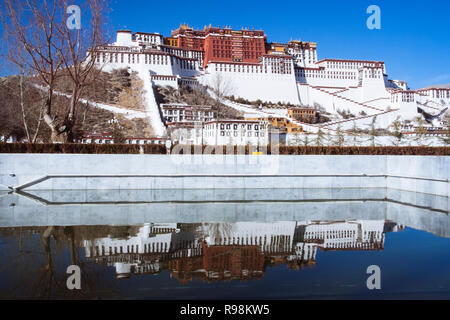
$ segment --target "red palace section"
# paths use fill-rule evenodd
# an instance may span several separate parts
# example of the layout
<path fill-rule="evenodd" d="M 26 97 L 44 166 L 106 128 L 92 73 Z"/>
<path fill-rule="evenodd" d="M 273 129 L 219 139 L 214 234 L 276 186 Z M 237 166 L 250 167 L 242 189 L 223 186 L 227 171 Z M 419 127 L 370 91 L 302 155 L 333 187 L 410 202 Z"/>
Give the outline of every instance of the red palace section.
<path fill-rule="evenodd" d="M 221 28 L 208 26 L 201 30 L 195 30 L 186 25 L 182 25 L 177 29 L 171 32 L 171 38 L 166 38 L 166 44 L 189 50 L 200 50 L 204 51 L 204 67 L 210 62 L 239 62 L 256 63 L 261 56 L 265 54 L 265 48 L 266 36 L 262 30 L 249 30 L 245 29 L 239 30 L 233 30 L 227 27 Z"/>

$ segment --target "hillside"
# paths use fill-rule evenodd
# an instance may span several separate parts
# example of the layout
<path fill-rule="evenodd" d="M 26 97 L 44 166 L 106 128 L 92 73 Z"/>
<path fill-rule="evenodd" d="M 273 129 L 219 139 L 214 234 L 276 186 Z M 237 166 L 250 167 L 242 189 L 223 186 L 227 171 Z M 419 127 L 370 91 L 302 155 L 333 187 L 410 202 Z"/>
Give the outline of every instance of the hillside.
<path fill-rule="evenodd" d="M 95 74 L 84 89 L 82 95 L 76 115 L 76 125 L 74 131 L 75 137 L 86 131 L 91 132 L 98 131 L 121 132 L 122 136 L 135 137 L 149 137 L 154 134 L 147 118 L 132 118 L 124 116 L 128 110 L 144 111 L 142 93 L 142 82 L 134 71 L 131 75 L 125 68 L 110 73 L 100 72 Z M 35 79 L 23 78 L 22 85 L 19 76 L 11 76 L 0 79 L 0 136 L 7 137 L 13 135 L 20 139 L 27 138 L 27 129 L 32 140 L 38 128 L 37 141 L 50 141 L 50 131 L 43 121 L 39 121 L 42 104 L 44 100 L 43 91 L 37 87 Z M 70 83 L 64 74 L 58 81 L 54 98 L 54 104 L 53 109 L 56 115 L 63 115 L 64 107 L 69 102 L 70 92 Z M 121 109 L 122 113 L 115 113 L 109 110 L 99 108 L 92 102 L 107 104 Z M 26 127 L 24 121 L 24 114 L 26 121 Z M 22 104 L 25 112 L 22 112 Z"/>
<path fill-rule="evenodd" d="M 218 119 L 243 119 L 243 113 L 222 103 L 219 102 L 206 92 L 205 88 L 199 86 L 198 88 L 180 87 L 178 90 L 170 87 L 155 86 L 154 90 L 156 99 L 158 104 L 167 103 L 184 103 L 191 105 L 212 106 L 212 108 L 217 114 Z"/>

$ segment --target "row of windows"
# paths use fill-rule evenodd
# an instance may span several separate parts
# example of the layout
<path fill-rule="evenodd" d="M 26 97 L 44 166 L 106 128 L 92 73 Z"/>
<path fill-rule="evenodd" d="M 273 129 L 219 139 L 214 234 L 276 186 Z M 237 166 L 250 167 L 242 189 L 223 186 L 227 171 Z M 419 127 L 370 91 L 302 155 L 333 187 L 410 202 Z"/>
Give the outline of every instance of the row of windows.
<path fill-rule="evenodd" d="M 220 57 L 231 58 L 232 52 L 231 50 L 213 50 L 213 57 Z M 263 54 L 261 53 L 263 52 L 256 51 L 258 52 L 252 51 L 244 51 L 243 56 L 246 59 L 255 59 Z"/>
<path fill-rule="evenodd" d="M 139 245 L 128 245 L 125 247 L 126 246 L 122 246 L 116 247 L 118 246 L 111 247 L 110 245 L 108 253 L 107 251 L 106 253 L 105 247 L 103 245 L 100 253 L 100 249 L 97 245 L 95 248 L 95 252 L 97 256 L 102 255 L 111 254 L 134 253 L 139 253 Z M 144 244 L 144 252 L 168 252 L 169 247 L 168 246 L 167 242 L 161 243 L 157 243 L 148 244 Z"/>
<path fill-rule="evenodd" d="M 379 70 L 372 70 L 374 69 L 368 70 L 366 69 L 364 73 L 366 78 L 380 78 L 382 77 L 381 70 L 377 69 Z"/>
<path fill-rule="evenodd" d="M 163 48 L 163 51 L 180 57 L 187 58 L 196 58 L 202 60 L 203 58 L 203 53 L 204 52 L 200 51 L 180 50 L 171 48 Z"/>
<path fill-rule="evenodd" d="M 248 73 L 261 73 L 263 72 L 267 73 L 267 68 L 266 66 L 263 70 L 262 66 L 258 65 L 245 65 L 225 64 L 215 64 L 215 70 L 218 71 L 223 72 L 221 71 L 228 72 L 236 72 L 241 73 L 239 72 Z"/>
<path fill-rule="evenodd" d="M 425 94 L 434 98 L 438 98 L 445 99 L 445 98 L 449 99 L 450 97 L 450 90 L 442 90 L 436 91 L 438 90 L 432 90 L 434 91 L 429 91 Z"/>
<path fill-rule="evenodd" d="M 264 237 L 260 236 L 232 237 L 223 237 L 225 238 L 220 237 L 215 239 L 215 244 L 221 244 L 228 245 L 232 244 L 253 245 L 269 245 L 276 246 L 282 244 L 290 244 L 292 237 L 283 235 L 272 236 L 268 243 L 266 234 Z"/>
<path fill-rule="evenodd" d="M 136 35 L 135 38 L 135 40 L 140 41 L 152 43 L 161 43 L 161 36 L 141 35 Z"/>
<path fill-rule="evenodd" d="M 315 51 L 309 50 L 304 50 L 300 51 L 296 50 L 288 49 L 288 52 L 296 58 L 301 58 L 306 59 L 306 57 L 314 59 L 316 59 L 316 55 Z"/>
<path fill-rule="evenodd" d="M 374 67 L 379 66 L 379 64 L 366 62 L 350 62 L 332 61 L 328 61 L 327 63 L 327 67 L 331 68 L 340 69 L 357 69 L 364 66 Z"/>
<path fill-rule="evenodd" d="M 352 79 L 352 80 L 356 79 L 356 73 L 352 72 L 342 72 L 326 71 L 326 72 L 322 70 L 320 71 L 308 70 L 297 70 L 295 71 L 296 77 L 301 77 L 306 78 L 304 77 L 313 78 L 317 78 L 338 79 Z"/>
<path fill-rule="evenodd" d="M 272 73 L 289 74 L 291 73 L 291 65 L 286 63 L 287 64 L 281 63 L 272 63 L 271 65 L 272 69 Z"/>
<path fill-rule="evenodd" d="M 190 61 L 167 56 L 165 55 L 160 55 L 144 54 L 144 64 L 156 64 L 169 65 L 180 64 L 181 68 L 186 69 L 193 70 L 196 68 L 197 62 L 195 61 Z M 124 63 L 125 61 L 129 64 L 140 63 L 140 54 L 109 53 L 104 53 L 97 55 L 97 63 Z"/>
<path fill-rule="evenodd" d="M 232 124 L 234 125 L 228 124 L 220 124 L 220 129 L 223 130 L 225 129 L 230 130 L 231 128 L 231 126 L 233 126 L 233 130 L 238 130 L 239 125 L 237 124 Z M 246 124 L 241 124 L 241 128 L 244 129 L 246 125 L 247 129 L 248 130 L 252 130 L 253 127 L 256 131 L 260 129 L 260 125 L 256 124 L 254 125 L 250 124 L 244 125 Z M 213 127 L 213 125 L 207 125 L 206 128 L 208 129 L 212 129 Z M 261 126 L 261 130 L 263 127 L 264 126 Z"/>
<path fill-rule="evenodd" d="M 205 116 L 206 112 L 204 111 L 194 111 L 176 110 L 163 110 L 163 113 L 166 115 L 198 115 Z M 214 112 L 208 112 L 209 117 L 214 115 Z"/>
<path fill-rule="evenodd" d="M 414 102 L 415 100 L 414 93 L 401 93 L 401 97 L 400 98 L 400 94 L 395 94 L 391 96 L 391 102 L 399 102 L 399 100 L 402 102 Z"/>
<path fill-rule="evenodd" d="M 247 132 L 247 137 L 253 137 L 251 136 L 258 137 L 263 137 L 265 136 L 264 132 Z M 220 131 L 220 136 L 225 137 L 223 136 L 231 137 L 231 131 Z M 235 137 L 242 136 L 242 137 L 246 136 L 245 132 L 241 134 L 240 135 L 238 131 L 233 131 L 233 136 Z M 214 136 L 214 132 L 210 131 L 207 131 L 205 135 L 207 136 L 205 137 L 212 137 Z"/>
<path fill-rule="evenodd" d="M 326 236 L 328 236 L 331 234 L 336 234 L 341 237 L 354 237 L 356 234 L 357 233 L 353 230 L 342 230 L 338 231 L 331 231 L 332 233 L 329 231 L 326 231 Z M 304 234 L 304 238 L 307 239 L 312 239 L 320 237 L 325 237 L 325 231 L 317 232 L 318 231 L 313 231 L 311 232 L 305 232 Z"/>

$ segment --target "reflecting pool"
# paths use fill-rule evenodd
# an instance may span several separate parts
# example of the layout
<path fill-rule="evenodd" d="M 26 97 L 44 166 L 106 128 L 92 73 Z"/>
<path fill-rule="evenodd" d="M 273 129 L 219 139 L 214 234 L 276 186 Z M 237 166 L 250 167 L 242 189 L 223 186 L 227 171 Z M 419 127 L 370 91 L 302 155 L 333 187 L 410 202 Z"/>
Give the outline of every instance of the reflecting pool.
<path fill-rule="evenodd" d="M 33 191 L 17 193 L 0 192 L 0 298 L 5 299 L 111 299 L 237 299 L 384 298 L 427 298 L 450 299 L 450 223 L 448 198 L 381 188 L 367 189 L 307 189 L 177 190 L 95 190 Z M 66 268 L 71 265 L 79 266 L 81 273 L 81 290 L 68 290 Z M 373 265 L 380 267 L 381 290 L 369 290 L 367 268 Z"/>

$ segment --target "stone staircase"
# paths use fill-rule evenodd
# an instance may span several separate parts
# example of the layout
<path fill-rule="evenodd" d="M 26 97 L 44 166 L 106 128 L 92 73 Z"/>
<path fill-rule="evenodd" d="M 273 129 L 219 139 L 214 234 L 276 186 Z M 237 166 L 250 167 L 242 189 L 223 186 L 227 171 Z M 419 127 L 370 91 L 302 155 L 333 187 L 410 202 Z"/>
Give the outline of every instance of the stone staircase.
<path fill-rule="evenodd" d="M 341 96 L 336 93 L 333 93 L 316 86 L 311 86 L 311 88 L 318 90 L 322 92 L 333 96 L 339 99 L 341 99 L 347 102 L 349 102 L 360 107 L 372 110 L 374 111 L 383 112 L 384 110 L 367 105 L 348 98 L 344 97 Z"/>

